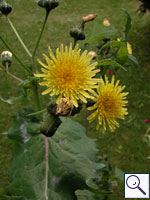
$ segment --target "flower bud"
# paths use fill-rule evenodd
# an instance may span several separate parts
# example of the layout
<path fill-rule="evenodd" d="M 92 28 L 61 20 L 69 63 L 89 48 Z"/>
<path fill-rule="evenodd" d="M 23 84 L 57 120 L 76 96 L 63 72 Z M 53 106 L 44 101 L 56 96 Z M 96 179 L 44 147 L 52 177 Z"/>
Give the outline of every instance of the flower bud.
<path fill-rule="evenodd" d="M 89 54 L 93 57 L 91 58 L 96 59 L 97 55 L 97 53 L 93 51 L 90 51 Z"/>
<path fill-rule="evenodd" d="M 9 51 L 3 51 L 1 54 L 1 61 L 4 67 L 10 67 L 11 66 L 12 58 L 12 53 Z"/>
<path fill-rule="evenodd" d="M 150 119 L 145 119 L 144 122 L 146 123 L 150 123 Z"/>
<path fill-rule="evenodd" d="M 39 0 L 38 3 L 39 6 L 45 8 L 48 13 L 53 9 L 55 9 L 59 4 L 60 3 L 56 0 Z"/>
<path fill-rule="evenodd" d="M 12 9 L 11 5 L 7 4 L 6 2 L 2 2 L 1 4 L 0 2 L 0 10 L 3 15 L 8 15 L 12 10 Z"/>
<path fill-rule="evenodd" d="M 46 118 L 45 119 L 42 123 L 40 128 L 40 132 L 43 134 L 48 137 L 52 137 L 55 133 L 57 129 L 61 123 L 61 119 L 60 121 L 59 117 L 51 115 L 52 114 L 47 114 Z"/>
<path fill-rule="evenodd" d="M 71 113 L 73 108 L 73 104 L 72 101 L 66 98 L 61 98 L 59 102 L 58 103 L 56 111 L 56 115 L 59 116 L 57 115 L 62 116 L 69 116 Z"/>
<path fill-rule="evenodd" d="M 132 48 L 129 42 L 127 42 L 127 48 L 128 54 L 132 54 Z"/>
<path fill-rule="evenodd" d="M 106 26 L 110 26 L 110 23 L 108 19 L 106 18 L 104 18 L 103 25 Z"/>
<path fill-rule="evenodd" d="M 76 40 L 85 40 L 85 35 L 83 31 L 78 27 L 75 27 L 71 29 L 70 33 L 71 37 L 72 37 Z"/>
<path fill-rule="evenodd" d="M 83 20 L 85 23 L 88 22 L 93 21 L 97 16 L 97 14 L 89 14 L 88 16 L 84 16 L 83 19 Z"/>
<path fill-rule="evenodd" d="M 111 77 L 113 74 L 112 70 L 111 70 L 108 71 Z"/>

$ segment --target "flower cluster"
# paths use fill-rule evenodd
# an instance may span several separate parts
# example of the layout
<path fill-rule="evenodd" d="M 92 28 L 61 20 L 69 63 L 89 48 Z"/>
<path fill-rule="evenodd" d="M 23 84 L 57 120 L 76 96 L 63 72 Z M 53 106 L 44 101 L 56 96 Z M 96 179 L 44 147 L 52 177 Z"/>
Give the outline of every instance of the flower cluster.
<path fill-rule="evenodd" d="M 93 56 L 91 53 L 86 50 L 82 53 L 77 44 L 73 50 L 71 43 L 69 47 L 61 45 L 56 51 L 56 55 L 55 56 L 50 47 L 49 48 L 49 52 L 50 58 L 44 54 L 43 55 L 45 59 L 47 64 L 45 64 L 39 60 L 38 61 L 42 66 L 41 70 L 43 73 L 39 74 L 35 74 L 36 77 L 42 77 L 43 81 L 39 84 L 48 87 L 42 94 L 44 95 L 49 93 L 51 97 L 52 96 L 57 95 L 57 102 L 58 106 L 62 100 L 62 98 L 65 98 L 72 102 L 75 107 L 78 107 L 78 101 L 80 100 L 85 103 L 87 103 L 87 100 L 90 99 L 95 102 L 93 106 L 89 107 L 88 110 L 95 110 L 88 118 L 90 122 L 97 118 L 98 120 L 96 130 L 102 125 L 104 133 L 106 130 L 106 125 L 107 123 L 111 131 L 115 131 L 113 130 L 120 125 L 116 120 L 119 118 L 124 120 L 124 116 L 128 114 L 126 106 L 127 102 L 125 99 L 128 93 L 123 93 L 125 86 L 119 86 L 119 81 L 117 81 L 115 85 L 114 75 L 112 78 L 111 82 L 109 83 L 108 79 L 105 75 L 105 81 L 101 78 L 95 78 L 96 75 L 100 70 L 96 68 L 97 62 L 92 62 Z M 67 105 L 65 102 L 65 106 Z"/>

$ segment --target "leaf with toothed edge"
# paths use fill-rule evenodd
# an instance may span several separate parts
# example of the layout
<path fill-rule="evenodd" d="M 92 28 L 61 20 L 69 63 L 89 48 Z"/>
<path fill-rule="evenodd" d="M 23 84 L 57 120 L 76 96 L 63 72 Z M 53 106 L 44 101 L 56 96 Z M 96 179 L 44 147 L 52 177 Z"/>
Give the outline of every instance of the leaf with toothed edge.
<path fill-rule="evenodd" d="M 34 123 L 31 119 L 26 121 L 26 126 L 22 127 L 29 136 L 28 140 L 23 140 L 21 135 L 18 140 L 17 130 L 17 126 L 15 126 L 14 136 L 12 131 L 10 137 L 17 141 L 16 144 L 16 151 L 14 154 L 14 159 L 9 174 L 11 182 L 9 188 L 8 187 L 9 196 L 5 196 L 4 200 L 14 200 L 62 200 L 81 200 L 78 190 L 84 190 L 91 195 L 91 200 L 96 200 L 94 193 L 89 190 L 96 191 L 96 196 L 100 199 L 104 199 L 105 195 L 102 195 L 102 179 L 106 171 L 108 170 L 104 160 L 97 156 L 98 152 L 94 139 L 91 139 L 86 136 L 85 128 L 77 122 L 73 121 L 68 118 L 61 118 L 62 123 L 52 138 L 48 138 L 49 149 L 48 154 L 48 175 L 46 175 L 45 146 L 43 135 L 32 133 L 36 128 L 28 129 L 28 123 Z M 20 131 L 20 126 L 18 126 L 19 135 L 24 134 L 24 131 Z M 35 121 L 35 128 L 38 123 Z"/>

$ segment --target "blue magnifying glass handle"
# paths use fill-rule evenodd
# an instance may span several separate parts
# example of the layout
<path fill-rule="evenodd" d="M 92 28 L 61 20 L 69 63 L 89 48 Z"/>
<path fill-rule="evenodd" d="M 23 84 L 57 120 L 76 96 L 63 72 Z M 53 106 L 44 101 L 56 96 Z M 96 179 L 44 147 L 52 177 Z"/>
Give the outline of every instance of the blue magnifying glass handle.
<path fill-rule="evenodd" d="M 145 195 L 147 194 L 142 190 L 142 187 L 141 189 L 138 185 L 138 189 Z"/>

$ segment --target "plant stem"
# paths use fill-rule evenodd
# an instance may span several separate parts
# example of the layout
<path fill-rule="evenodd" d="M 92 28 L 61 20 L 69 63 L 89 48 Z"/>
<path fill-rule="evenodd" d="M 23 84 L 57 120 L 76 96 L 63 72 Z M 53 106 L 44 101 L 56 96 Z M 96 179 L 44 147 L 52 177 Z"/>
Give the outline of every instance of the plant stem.
<path fill-rule="evenodd" d="M 23 80 L 18 77 L 17 77 L 9 72 L 8 69 L 8 64 L 6 68 L 2 66 L 4 71 L 10 76 L 16 80 L 20 82 L 23 82 Z"/>
<path fill-rule="evenodd" d="M 40 114 L 43 112 L 46 112 L 47 110 L 48 109 L 44 109 L 39 111 L 26 115 L 27 116 L 31 116 L 35 115 Z"/>
<path fill-rule="evenodd" d="M 32 72 L 27 66 L 26 68 L 26 64 L 25 66 L 22 62 L 14 52 L 8 45 L 4 39 L 3 39 L 1 35 L 0 34 L 0 38 L 1 40 L 8 49 L 13 55 L 18 62 L 28 73 L 32 73 Z"/>
<path fill-rule="evenodd" d="M 44 21 L 40 34 L 35 47 L 32 57 L 33 57 L 33 61 L 38 47 L 43 33 L 46 23 L 46 22 L 48 18 L 49 12 L 46 12 L 45 20 Z"/>
<path fill-rule="evenodd" d="M 45 146 L 45 165 L 46 169 L 45 176 L 45 199 L 48 200 L 48 172 L 49 168 L 48 159 L 48 154 L 49 148 L 48 137 L 44 136 Z"/>
<path fill-rule="evenodd" d="M 9 17 L 7 15 L 7 19 L 10 25 L 18 39 L 21 44 L 29 56 L 30 57 L 32 58 L 32 55 L 22 40 L 15 28 Z"/>
<path fill-rule="evenodd" d="M 74 39 L 73 50 L 75 48 L 77 41 L 78 40 Z"/>
<path fill-rule="evenodd" d="M 41 105 L 38 92 L 38 85 L 37 81 L 33 83 L 33 87 L 32 87 L 34 98 L 34 103 L 35 101 L 37 111 L 40 111 L 41 109 Z"/>

